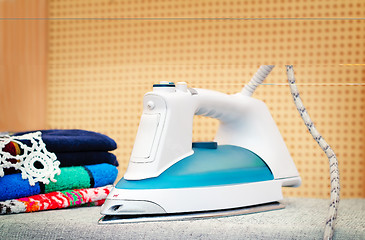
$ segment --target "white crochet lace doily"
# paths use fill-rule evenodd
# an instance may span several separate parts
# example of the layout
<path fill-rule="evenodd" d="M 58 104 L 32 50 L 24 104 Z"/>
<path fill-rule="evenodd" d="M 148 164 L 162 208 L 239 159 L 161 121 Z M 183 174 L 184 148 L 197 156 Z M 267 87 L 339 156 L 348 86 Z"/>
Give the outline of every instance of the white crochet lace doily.
<path fill-rule="evenodd" d="M 56 154 L 49 152 L 46 148 L 46 146 L 41 137 L 42 132 L 36 132 L 30 133 L 19 136 L 11 136 L 7 135 L 3 136 L 0 136 L 0 177 L 4 177 L 4 171 L 3 169 L 12 167 L 16 169 L 21 171 L 21 175 L 23 179 L 28 179 L 30 185 L 34 186 L 36 182 L 41 182 L 47 185 L 50 181 L 55 182 L 57 181 L 54 178 L 57 173 L 58 176 L 61 172 L 59 167 L 60 163 L 57 159 Z M 18 144 L 22 154 L 14 156 L 7 152 L 1 150 L 10 142 L 14 142 Z M 21 142 L 21 140 L 27 140 L 31 142 L 31 147 Z M 17 160 L 16 164 L 9 161 L 10 159 L 15 159 Z"/>

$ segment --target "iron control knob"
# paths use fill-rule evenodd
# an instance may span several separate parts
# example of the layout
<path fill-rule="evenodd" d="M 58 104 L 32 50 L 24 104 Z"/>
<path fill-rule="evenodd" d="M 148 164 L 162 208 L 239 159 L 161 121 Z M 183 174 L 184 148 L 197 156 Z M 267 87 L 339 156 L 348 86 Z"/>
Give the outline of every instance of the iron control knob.
<path fill-rule="evenodd" d="M 155 105 L 153 101 L 148 101 L 147 103 L 147 107 L 149 110 L 153 110 L 155 107 Z"/>

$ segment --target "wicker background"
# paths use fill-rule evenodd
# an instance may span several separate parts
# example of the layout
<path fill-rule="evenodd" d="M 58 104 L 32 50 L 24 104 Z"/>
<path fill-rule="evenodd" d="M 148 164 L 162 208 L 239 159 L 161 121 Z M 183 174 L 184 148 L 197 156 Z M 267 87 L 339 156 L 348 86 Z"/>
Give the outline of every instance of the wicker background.
<path fill-rule="evenodd" d="M 285 140 L 303 180 L 301 188 L 283 190 L 286 196 L 319 197 L 329 197 L 329 176 L 327 159 L 308 132 L 295 108 L 287 85 L 284 64 L 293 64 L 302 99 L 319 131 L 333 148 L 339 158 L 343 198 L 365 197 L 364 123 L 365 103 L 365 20 L 359 19 L 365 17 L 365 1 L 359 1 L 304 0 L 240 1 L 175 1 L 171 0 L 149 1 L 119 1 L 101 0 L 93 1 L 56 0 L 49 1 L 48 42 L 47 128 L 80 128 L 102 132 L 114 138 L 118 144 L 117 154 L 120 164 L 120 178 L 125 171 L 133 145 L 142 109 L 143 94 L 152 89 L 152 84 L 161 81 L 186 81 L 190 86 L 217 90 L 227 93 L 237 93 L 263 63 L 277 65 L 263 86 L 259 87 L 253 96 L 266 102 Z M 218 121 L 195 116 L 194 129 L 194 140 L 213 140 Z"/>

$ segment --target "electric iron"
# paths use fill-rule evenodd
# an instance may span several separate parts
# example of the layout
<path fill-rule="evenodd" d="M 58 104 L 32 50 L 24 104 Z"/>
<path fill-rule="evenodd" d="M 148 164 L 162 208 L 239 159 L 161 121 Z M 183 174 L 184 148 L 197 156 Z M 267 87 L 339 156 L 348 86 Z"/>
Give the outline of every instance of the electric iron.
<path fill-rule="evenodd" d="M 301 179 L 277 127 L 264 102 L 251 97 L 256 88 L 262 83 L 274 67 L 273 65 L 263 65 L 239 94 L 230 95 L 210 90 L 188 88 L 186 83 L 182 82 L 177 83 L 163 82 L 153 85 L 153 91 L 145 94 L 143 104 L 144 108 L 128 167 L 124 176 L 111 191 L 101 209 L 102 216 L 98 223 L 119 223 L 191 219 L 235 215 L 279 209 L 285 207 L 277 201 L 283 199 L 281 187 L 298 187 L 301 183 Z M 340 198 L 340 183 L 337 157 L 332 149 L 317 130 L 301 100 L 300 95 L 295 83 L 294 70 L 290 64 L 286 68 L 289 87 L 296 107 L 311 135 L 325 153 L 329 161 L 330 179 L 330 203 L 324 231 L 324 239 L 332 239 L 334 232 Z M 192 143 L 192 124 L 194 115 L 202 115 L 220 120 L 220 125 L 214 142 Z"/>
<path fill-rule="evenodd" d="M 278 201 L 283 199 L 281 187 L 298 187 L 301 183 L 301 179 L 282 137 L 265 103 L 250 96 L 258 84 L 256 79 L 264 80 L 272 69 L 260 69 L 250 83 L 239 93 L 231 95 L 204 89 L 188 88 L 186 82 L 162 82 L 153 85 L 153 91 L 145 94 L 143 101 L 143 112 L 127 170 L 124 176 L 116 185 L 108 196 L 101 210 L 102 217 L 98 223 L 109 223 L 132 222 L 174 219 L 232 215 L 283 208 Z M 200 115 L 218 119 L 220 123 L 214 142 L 192 142 L 193 115 Z"/>

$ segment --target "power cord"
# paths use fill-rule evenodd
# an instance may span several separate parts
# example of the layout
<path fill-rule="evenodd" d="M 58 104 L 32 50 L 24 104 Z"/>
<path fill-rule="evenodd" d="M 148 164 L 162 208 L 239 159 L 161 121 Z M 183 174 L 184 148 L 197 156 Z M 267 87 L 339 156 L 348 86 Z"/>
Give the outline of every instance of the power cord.
<path fill-rule="evenodd" d="M 330 197 L 331 201 L 325 227 L 324 235 L 323 239 L 332 239 L 333 237 L 335 221 L 336 221 L 338 209 L 340 198 L 340 181 L 339 176 L 338 161 L 334 152 L 327 142 L 323 138 L 320 134 L 315 127 L 313 122 L 310 118 L 308 113 L 302 102 L 296 85 L 295 84 L 294 70 L 292 65 L 286 65 L 287 76 L 288 80 L 292 96 L 293 96 L 294 102 L 300 115 L 312 136 L 317 142 L 321 148 L 325 153 L 329 159 L 331 188 Z"/>
<path fill-rule="evenodd" d="M 325 226 L 324 234 L 323 239 L 327 240 L 333 238 L 334 230 L 335 223 L 337 215 L 340 198 L 340 181 L 339 176 L 338 161 L 334 152 L 329 145 L 323 138 L 320 134 L 315 127 L 313 122 L 310 118 L 308 113 L 301 100 L 295 81 L 293 66 L 291 65 L 286 65 L 287 76 L 288 80 L 292 96 L 293 96 L 294 102 L 304 122 L 312 136 L 317 142 L 321 148 L 325 153 L 329 159 L 331 188 L 330 197 L 331 202 L 330 203 L 329 210 Z M 271 71 L 275 66 L 273 65 L 262 65 L 259 69 L 249 83 L 245 85 L 241 93 L 246 96 L 251 96 L 256 89 L 265 79 Z"/>

